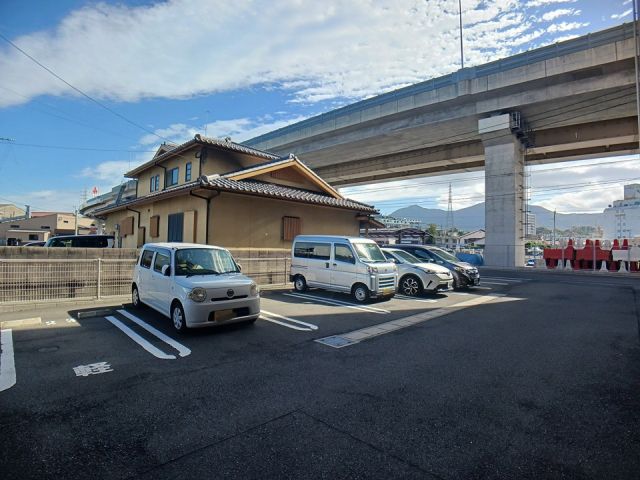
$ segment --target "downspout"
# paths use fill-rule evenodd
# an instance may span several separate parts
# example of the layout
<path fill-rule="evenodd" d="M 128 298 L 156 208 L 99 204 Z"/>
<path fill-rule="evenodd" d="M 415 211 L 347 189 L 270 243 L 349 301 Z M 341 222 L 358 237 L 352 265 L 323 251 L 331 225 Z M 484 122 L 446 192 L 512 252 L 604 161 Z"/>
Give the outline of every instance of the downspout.
<path fill-rule="evenodd" d="M 205 242 L 208 246 L 209 242 L 209 228 L 210 206 L 211 200 L 216 197 L 220 195 L 220 191 L 215 191 L 215 195 L 209 197 L 205 197 L 195 194 L 190 189 L 189 193 L 191 196 L 205 200 L 207 201 L 206 208 L 205 233 Z"/>
<path fill-rule="evenodd" d="M 164 170 L 163 181 L 163 186 L 162 190 L 164 191 L 166 188 L 166 177 L 167 169 L 166 167 L 162 165 L 157 164 L 154 166 L 156 166 L 163 169 Z"/>

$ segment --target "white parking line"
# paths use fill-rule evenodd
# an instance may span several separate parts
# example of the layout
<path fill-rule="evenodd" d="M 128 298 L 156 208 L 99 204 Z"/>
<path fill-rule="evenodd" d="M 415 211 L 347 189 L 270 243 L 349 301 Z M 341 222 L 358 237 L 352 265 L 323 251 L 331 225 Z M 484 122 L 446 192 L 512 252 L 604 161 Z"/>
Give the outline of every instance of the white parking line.
<path fill-rule="evenodd" d="M 483 280 L 483 284 L 498 285 L 504 286 L 509 285 L 509 283 L 501 282 L 496 282 Z"/>
<path fill-rule="evenodd" d="M 319 329 L 316 325 L 304 322 L 284 316 L 272 312 L 261 310 L 261 319 L 284 326 L 295 330 L 306 331 L 313 331 Z M 304 327 L 300 327 L 283 322 L 275 319 L 276 318 L 298 324 Z M 275 318 L 269 318 L 274 316 Z"/>
<path fill-rule="evenodd" d="M 2 329 L 0 332 L 0 391 L 6 390 L 12 387 L 16 382 L 16 376 L 13 344 L 12 333 L 12 329 Z"/>
<path fill-rule="evenodd" d="M 137 343 L 150 353 L 156 357 L 162 359 L 176 359 L 175 355 L 170 355 L 165 353 L 153 345 L 145 339 L 139 335 L 119 320 L 112 316 L 107 316 L 106 319 Z"/>
<path fill-rule="evenodd" d="M 356 344 L 364 340 L 420 323 L 442 316 L 446 315 L 460 309 L 485 303 L 503 297 L 503 295 L 486 295 L 468 300 L 442 308 L 430 310 L 425 312 L 368 327 L 343 334 L 335 335 L 318 339 L 314 341 L 336 348 L 340 348 Z"/>
<path fill-rule="evenodd" d="M 118 310 L 117 312 L 131 320 L 177 350 L 181 358 L 191 354 L 191 350 L 186 347 L 157 329 L 125 310 Z"/>
<path fill-rule="evenodd" d="M 429 303 L 437 303 L 437 300 L 431 299 L 427 299 L 419 298 L 408 296 L 397 294 L 396 294 L 394 298 L 398 298 L 404 300 L 413 300 L 418 302 Z"/>
<path fill-rule="evenodd" d="M 295 293 L 286 293 L 282 295 L 284 295 L 307 300 L 312 300 L 333 305 L 340 306 L 344 306 L 348 308 L 369 312 L 369 313 L 386 314 L 391 312 L 388 310 L 381 309 L 374 307 L 357 305 L 342 301 L 338 300 L 331 299 L 327 299 L 311 295 Z"/>

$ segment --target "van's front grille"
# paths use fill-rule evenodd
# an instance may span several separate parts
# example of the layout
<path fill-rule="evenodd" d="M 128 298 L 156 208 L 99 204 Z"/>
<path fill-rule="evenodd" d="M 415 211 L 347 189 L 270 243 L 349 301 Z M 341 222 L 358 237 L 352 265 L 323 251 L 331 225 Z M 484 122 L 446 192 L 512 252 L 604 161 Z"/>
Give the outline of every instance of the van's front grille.
<path fill-rule="evenodd" d="M 391 275 L 387 276 L 380 276 L 378 279 L 378 286 L 380 289 L 391 288 L 395 288 L 395 275 Z"/>

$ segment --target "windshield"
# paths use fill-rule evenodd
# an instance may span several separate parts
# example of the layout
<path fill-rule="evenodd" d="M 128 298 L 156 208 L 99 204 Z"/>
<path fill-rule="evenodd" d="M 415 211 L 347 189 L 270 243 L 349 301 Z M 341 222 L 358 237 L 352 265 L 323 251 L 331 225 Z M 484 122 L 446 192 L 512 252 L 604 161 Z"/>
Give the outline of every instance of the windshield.
<path fill-rule="evenodd" d="M 236 273 L 240 271 L 234 260 L 228 251 L 224 250 L 205 248 L 177 249 L 175 256 L 175 275 L 179 276 L 204 275 L 212 275 L 230 273 Z"/>
<path fill-rule="evenodd" d="M 445 260 L 451 262 L 461 262 L 458 258 L 442 249 L 436 247 L 428 249 L 430 250 L 430 251 Z"/>
<path fill-rule="evenodd" d="M 404 251 L 394 251 L 393 254 L 397 257 L 401 259 L 403 263 L 409 263 L 413 264 L 418 263 L 422 263 L 422 261 L 416 257 L 409 253 Z"/>
<path fill-rule="evenodd" d="M 354 243 L 353 245 L 360 260 L 364 262 L 378 263 L 388 262 L 384 255 L 376 243 Z"/>

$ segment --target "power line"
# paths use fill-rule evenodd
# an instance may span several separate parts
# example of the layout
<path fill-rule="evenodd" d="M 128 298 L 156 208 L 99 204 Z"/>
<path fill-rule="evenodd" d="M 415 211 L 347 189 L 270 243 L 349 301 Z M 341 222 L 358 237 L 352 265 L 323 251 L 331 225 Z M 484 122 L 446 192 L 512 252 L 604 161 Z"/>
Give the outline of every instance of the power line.
<path fill-rule="evenodd" d="M 73 85 L 57 74 L 52 70 L 44 65 L 32 56 L 26 52 L 1 33 L 0 34 L 0 38 L 2 39 L 36 64 L 56 78 L 95 104 L 128 123 L 146 132 L 155 136 L 164 141 L 168 141 L 169 140 L 139 124 L 131 120 L 99 101 L 95 99 L 83 91 Z"/>

